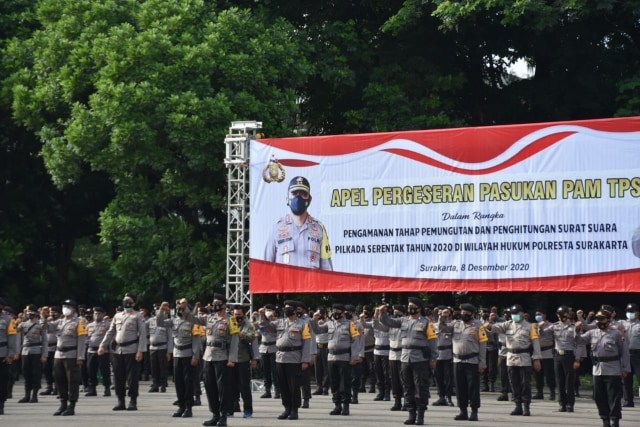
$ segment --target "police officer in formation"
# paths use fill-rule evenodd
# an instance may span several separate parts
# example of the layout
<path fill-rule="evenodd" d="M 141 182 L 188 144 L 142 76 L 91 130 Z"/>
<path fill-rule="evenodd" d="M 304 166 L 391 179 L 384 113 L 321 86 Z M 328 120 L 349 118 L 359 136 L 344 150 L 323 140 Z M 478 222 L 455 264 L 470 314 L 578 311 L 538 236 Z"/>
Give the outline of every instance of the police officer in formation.
<path fill-rule="evenodd" d="M 242 306 L 238 305 L 234 308 L 233 317 L 238 329 L 239 344 L 238 345 L 238 360 L 236 364 L 232 369 L 232 383 L 234 386 L 234 396 L 238 399 L 241 395 L 243 403 L 243 418 L 252 418 L 253 414 L 253 400 L 251 392 L 251 371 L 257 367 L 258 347 L 257 333 L 254 324 L 246 318 L 245 310 Z"/>
<path fill-rule="evenodd" d="M 638 304 L 634 303 L 629 303 L 626 307 L 626 320 L 621 321 L 624 329 L 625 340 L 628 344 L 630 357 L 630 364 L 631 372 L 636 374 L 635 375 L 640 385 L 640 310 Z M 624 402 L 623 407 L 634 407 L 633 375 L 628 375 L 624 378 L 623 391 Z"/>
<path fill-rule="evenodd" d="M 158 322 L 157 315 L 150 317 L 146 322 L 146 326 L 149 333 L 149 358 L 152 383 L 148 392 L 153 393 L 160 392 L 165 393 L 168 385 L 167 381 L 168 373 L 168 364 L 172 357 L 173 353 L 173 340 L 170 336 L 171 332 L 171 328 L 166 328 L 162 322 Z M 157 311 L 161 310 L 158 306 Z"/>
<path fill-rule="evenodd" d="M 433 406 L 454 406 L 452 401 L 454 376 L 453 363 L 453 333 L 441 330 L 439 324 L 437 326 L 437 347 L 438 353 L 435 370 L 436 383 L 438 392 L 439 399 L 433 403 Z M 448 308 L 442 308 L 439 312 L 441 322 L 447 319 L 451 319 L 452 310 Z"/>
<path fill-rule="evenodd" d="M 478 421 L 478 409 L 480 405 L 480 376 L 486 368 L 486 345 L 488 338 L 484 328 L 474 317 L 477 308 L 471 304 L 465 303 L 460 306 L 461 310 L 461 319 L 449 322 L 449 316 L 441 316 L 438 328 L 439 333 L 453 333 L 452 346 L 453 344 L 454 372 L 458 406 L 460 410 L 459 414 L 455 416 L 454 420 L 463 420 Z M 467 411 L 467 406 L 471 406 L 471 415 Z"/>
<path fill-rule="evenodd" d="M 7 301 L 0 297 L 0 415 L 4 415 L 4 406 L 8 396 L 10 376 L 10 368 L 18 351 L 18 337 L 15 322 L 12 316 L 5 312 L 7 305 Z"/>
<path fill-rule="evenodd" d="M 133 411 L 137 410 L 137 398 L 139 393 L 140 363 L 143 359 L 143 353 L 147 351 L 145 320 L 139 312 L 134 310 L 136 303 L 134 294 L 126 293 L 122 303 L 123 311 L 115 314 L 108 330 L 98 350 L 98 355 L 104 355 L 115 341 L 115 348 L 112 359 L 115 388 L 118 404 L 112 409 L 116 411 L 125 410 Z M 129 406 L 125 406 L 125 394 L 127 390 L 130 398 Z"/>
<path fill-rule="evenodd" d="M 391 381 L 391 388 L 394 399 L 394 403 L 389 410 L 396 411 L 406 410 L 406 405 L 402 404 L 404 393 L 404 389 L 402 384 L 401 365 L 402 343 L 402 332 L 400 328 L 391 328 L 381 323 L 379 324 L 388 329 L 390 350 L 389 353 L 389 365 Z M 394 304 L 391 317 L 395 319 L 403 317 L 407 314 L 407 309 L 405 305 L 401 304 Z M 379 314 L 377 320 L 379 323 Z M 380 313 L 379 308 L 378 313 Z"/>
<path fill-rule="evenodd" d="M 38 391 L 41 385 L 42 365 L 47 361 L 48 351 L 47 328 L 37 317 L 38 311 L 35 305 L 31 304 L 26 307 L 26 311 L 27 318 L 17 326 L 17 330 L 22 340 L 21 350 L 22 370 L 24 380 L 25 396 L 17 402 L 21 403 L 38 403 Z"/>
<path fill-rule="evenodd" d="M 330 387 L 330 380 L 328 366 L 328 346 L 329 338 L 328 333 L 316 333 L 315 338 L 317 350 L 315 364 L 314 363 L 316 383 L 316 389 L 311 395 L 328 395 Z M 327 319 L 327 313 L 325 308 L 319 308 L 318 312 L 320 316 L 319 320 L 326 321 Z"/>
<path fill-rule="evenodd" d="M 425 412 L 428 404 L 429 386 L 430 382 L 429 375 L 431 369 L 435 368 L 437 353 L 437 336 L 434 330 L 433 323 L 422 315 L 423 301 L 416 297 L 409 297 L 408 302 L 408 316 L 398 319 L 391 318 L 387 312 L 387 306 L 383 305 L 379 307 L 381 323 L 391 328 L 401 328 L 402 347 L 401 360 L 401 371 L 406 402 L 409 413 L 409 417 L 405 420 L 404 425 L 423 425 Z"/>
<path fill-rule="evenodd" d="M 341 304 L 332 304 L 332 318 L 325 321 L 321 319 L 321 313 L 315 312 L 311 325 L 316 334 L 328 334 L 328 367 L 334 408 L 329 415 L 349 415 L 350 411 L 352 380 L 352 366 L 359 362 L 360 342 L 358 338 L 361 334 L 357 331 L 354 321 L 344 318 L 345 306 Z"/>
<path fill-rule="evenodd" d="M 576 323 L 576 343 L 591 344 L 593 364 L 593 379 L 594 399 L 604 427 L 618 427 L 622 417 L 621 408 L 622 382 L 620 378 L 628 377 L 630 370 L 628 344 L 624 338 L 624 334 L 620 329 L 611 327 L 611 312 L 604 310 L 600 310 L 595 314 L 596 328 L 584 331 L 582 322 Z"/>
<path fill-rule="evenodd" d="M 536 387 L 536 392 L 532 399 L 540 400 L 544 398 L 544 388 L 545 380 L 549 390 L 549 400 L 555 400 L 556 396 L 555 390 L 556 386 L 554 363 L 554 336 L 552 331 L 545 328 L 551 325 L 547 320 L 546 310 L 542 308 L 537 308 L 535 312 L 535 320 L 538 327 L 538 332 L 541 355 L 540 361 L 541 365 L 540 371 L 534 371 L 534 375 Z"/>
<path fill-rule="evenodd" d="M 47 395 L 58 395 L 57 387 L 55 385 L 53 370 L 53 365 L 57 342 L 57 335 L 50 330 L 48 325 L 46 327 L 47 331 L 48 349 L 47 361 L 43 364 L 43 373 L 46 383 L 46 388 L 40 392 L 40 396 Z M 61 307 L 57 305 L 53 305 L 49 307 L 47 305 L 41 309 L 40 317 L 41 317 L 40 321 L 46 324 L 48 318 L 55 320 L 60 319 L 61 311 Z"/>
<path fill-rule="evenodd" d="M 262 365 L 264 380 L 264 393 L 259 397 L 264 398 L 272 398 L 271 388 L 274 387 L 274 398 L 280 399 L 280 389 L 275 370 L 276 364 L 276 352 L 277 354 L 276 340 L 277 336 L 276 331 L 269 331 L 261 330 L 261 339 L 259 349 Z M 266 319 L 272 321 L 276 319 L 276 307 L 272 304 L 265 305 L 265 311 L 264 315 Z"/>
<path fill-rule="evenodd" d="M 97 374 L 99 370 L 102 377 L 104 389 L 103 396 L 107 397 L 111 396 L 110 388 L 111 384 L 111 370 L 109 356 L 109 349 L 106 349 L 105 353 L 101 355 L 98 354 L 98 350 L 110 326 L 110 321 L 105 319 L 106 311 L 103 307 L 97 306 L 93 308 L 93 321 L 88 324 L 87 329 L 88 333 L 87 352 L 86 360 L 88 377 L 88 389 L 84 396 L 97 396 L 97 389 L 98 381 Z"/>
<path fill-rule="evenodd" d="M 71 416 L 75 415 L 75 408 L 79 395 L 79 388 L 81 381 L 80 366 L 84 363 L 87 338 L 87 331 L 85 322 L 76 314 L 77 306 L 74 300 L 65 300 L 62 304 L 62 313 L 63 317 L 57 320 L 50 319 L 49 324 L 58 337 L 53 369 L 55 379 L 58 389 L 60 401 L 60 406 L 53 415 Z"/>
<path fill-rule="evenodd" d="M 276 372 L 281 390 L 281 397 L 284 410 L 277 418 L 281 419 L 298 420 L 298 409 L 301 405 L 300 386 L 300 378 L 303 371 L 309 369 L 311 357 L 311 335 L 308 324 L 297 316 L 296 311 L 299 302 L 287 299 L 284 303 L 284 317 L 273 321 L 266 319 L 264 307 L 259 310 L 260 316 L 259 328 L 263 331 L 276 331 L 276 345 L 278 350 L 276 356 Z"/>

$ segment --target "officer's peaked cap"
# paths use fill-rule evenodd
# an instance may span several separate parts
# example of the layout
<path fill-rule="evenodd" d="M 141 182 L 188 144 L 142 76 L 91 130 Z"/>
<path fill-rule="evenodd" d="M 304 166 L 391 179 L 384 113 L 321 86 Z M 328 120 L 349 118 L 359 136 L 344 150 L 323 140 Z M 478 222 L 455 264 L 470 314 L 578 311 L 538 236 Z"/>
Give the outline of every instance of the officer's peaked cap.
<path fill-rule="evenodd" d="M 29 304 L 28 306 L 27 304 L 26 310 L 29 312 L 37 312 L 37 306 L 33 304 Z"/>
<path fill-rule="evenodd" d="M 603 317 L 609 319 L 611 316 L 611 312 L 610 312 L 607 310 L 600 310 L 596 313 L 595 317 L 597 318 L 601 318 Z"/>
<path fill-rule="evenodd" d="M 71 307 L 75 309 L 77 309 L 77 305 L 75 301 L 70 299 L 66 299 L 68 300 L 63 301 L 62 305 Z"/>
<path fill-rule="evenodd" d="M 408 300 L 408 302 L 416 305 L 422 308 L 424 304 L 422 300 L 420 298 L 416 297 L 409 297 Z"/>
<path fill-rule="evenodd" d="M 127 297 L 133 300 L 134 304 L 136 301 L 136 295 L 134 293 L 128 292 L 125 294 L 125 298 L 127 298 Z"/>
<path fill-rule="evenodd" d="M 407 307 L 405 305 L 401 304 L 397 304 L 393 306 L 394 310 L 397 310 L 402 312 L 405 313 L 407 312 Z"/>
<path fill-rule="evenodd" d="M 306 304 L 302 301 L 296 301 L 297 303 L 297 307 L 300 307 L 306 310 L 307 308 Z"/>
<path fill-rule="evenodd" d="M 265 309 L 274 310 L 276 309 L 275 305 L 271 304 L 267 304 L 263 307 L 265 307 Z"/>
<path fill-rule="evenodd" d="M 615 310 L 615 309 L 612 305 L 604 304 L 601 306 L 601 310 L 605 310 L 609 312 L 609 313 L 613 313 Z"/>
<path fill-rule="evenodd" d="M 336 303 L 332 305 L 332 309 L 335 310 L 347 311 L 344 304 Z"/>
<path fill-rule="evenodd" d="M 469 303 L 464 303 L 460 305 L 461 310 L 469 311 L 473 313 L 477 312 L 476 311 L 476 307 L 473 305 Z"/>
<path fill-rule="evenodd" d="M 522 306 L 518 304 L 515 304 L 510 307 L 510 311 L 512 314 L 516 314 L 522 312 L 524 312 L 524 310 Z"/>
<path fill-rule="evenodd" d="M 304 191 L 310 194 L 310 186 L 309 181 L 305 178 L 301 176 L 297 176 L 292 179 L 289 184 L 289 191 L 294 191 L 299 190 Z"/>
<path fill-rule="evenodd" d="M 213 300 L 218 300 L 224 303 L 228 302 L 227 301 L 226 297 L 223 295 L 218 293 L 214 293 Z"/>
<path fill-rule="evenodd" d="M 557 313 L 561 314 L 565 314 L 569 313 L 569 310 L 567 306 L 559 306 L 557 309 Z"/>
<path fill-rule="evenodd" d="M 640 311 L 637 304 L 635 303 L 629 303 L 626 308 L 626 311 L 629 312 L 635 312 Z"/>

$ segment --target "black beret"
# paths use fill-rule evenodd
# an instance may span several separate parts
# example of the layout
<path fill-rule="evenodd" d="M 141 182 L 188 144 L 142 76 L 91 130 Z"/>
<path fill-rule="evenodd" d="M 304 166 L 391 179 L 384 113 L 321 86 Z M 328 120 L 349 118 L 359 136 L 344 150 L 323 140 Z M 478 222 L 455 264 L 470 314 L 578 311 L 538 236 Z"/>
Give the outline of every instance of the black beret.
<path fill-rule="evenodd" d="M 228 302 L 227 301 L 226 297 L 223 295 L 218 293 L 214 293 L 213 300 L 218 300 L 224 303 Z"/>
<path fill-rule="evenodd" d="M 272 310 L 276 310 L 276 309 L 275 305 L 271 304 L 267 304 L 263 307 L 266 309 Z"/>
<path fill-rule="evenodd" d="M 476 307 L 473 305 L 469 303 L 464 303 L 460 305 L 460 309 L 462 310 L 469 311 L 473 313 L 477 312 L 476 311 Z"/>
<path fill-rule="evenodd" d="M 297 302 L 297 306 L 302 308 L 306 310 L 307 308 L 306 304 L 302 301 L 295 301 Z"/>
<path fill-rule="evenodd" d="M 298 301 L 294 300 L 285 300 L 283 304 L 285 306 L 289 305 L 290 306 L 296 308 L 298 307 Z"/>
<path fill-rule="evenodd" d="M 77 309 L 77 305 L 75 301 L 70 299 L 63 301 L 62 305 L 65 306 L 65 305 L 71 307 L 75 309 Z"/>
<path fill-rule="evenodd" d="M 404 313 L 408 312 L 407 311 L 407 307 L 405 305 L 401 304 L 395 304 L 394 306 L 393 304 L 393 309 L 396 310 L 400 311 Z"/>
<path fill-rule="evenodd" d="M 422 300 L 420 298 L 414 297 L 409 297 L 408 300 L 408 302 L 416 305 L 422 308 L 424 304 Z"/>
<path fill-rule="evenodd" d="M 346 311 L 345 305 L 343 304 L 337 303 L 332 305 L 332 309 L 337 310 Z"/>
<path fill-rule="evenodd" d="M 93 311 L 95 312 L 106 313 L 106 311 L 103 307 L 99 306 L 95 306 L 94 308 L 93 306 Z"/>
<path fill-rule="evenodd" d="M 345 311 L 351 312 L 355 312 L 356 311 L 356 307 L 353 305 L 345 305 Z"/>
<path fill-rule="evenodd" d="M 27 311 L 32 312 L 36 312 L 38 311 L 36 305 L 32 304 L 29 304 L 26 308 Z"/>

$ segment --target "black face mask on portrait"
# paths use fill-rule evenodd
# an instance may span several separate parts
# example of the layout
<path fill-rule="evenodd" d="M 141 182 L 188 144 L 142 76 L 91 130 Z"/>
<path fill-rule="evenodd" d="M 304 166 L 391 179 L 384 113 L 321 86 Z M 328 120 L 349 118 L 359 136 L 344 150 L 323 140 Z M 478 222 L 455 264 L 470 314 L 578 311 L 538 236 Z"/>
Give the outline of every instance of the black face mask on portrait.
<path fill-rule="evenodd" d="M 284 312 L 284 313 L 286 317 L 290 317 L 296 313 L 294 308 L 290 307 L 285 307 Z"/>

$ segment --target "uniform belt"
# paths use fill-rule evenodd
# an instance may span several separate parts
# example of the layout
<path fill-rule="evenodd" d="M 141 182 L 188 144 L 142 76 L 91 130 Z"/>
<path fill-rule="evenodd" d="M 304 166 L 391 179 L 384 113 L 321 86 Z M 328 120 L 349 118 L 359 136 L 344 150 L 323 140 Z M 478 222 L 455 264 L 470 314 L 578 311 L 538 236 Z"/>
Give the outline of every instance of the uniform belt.
<path fill-rule="evenodd" d="M 375 345 L 375 350 L 390 350 L 390 346 L 388 345 Z"/>
<path fill-rule="evenodd" d="M 262 342 L 262 345 L 269 346 L 274 345 L 276 344 L 275 340 L 274 342 Z"/>
<path fill-rule="evenodd" d="M 630 354 L 639 355 L 640 355 L 640 349 L 630 349 L 629 352 Z"/>
<path fill-rule="evenodd" d="M 428 347 L 424 346 L 420 346 L 410 345 L 406 345 L 402 347 L 403 349 L 416 350 L 423 350 Z"/>
<path fill-rule="evenodd" d="M 89 348 L 88 346 L 89 350 L 96 351 L 99 349 L 99 346 L 89 346 Z"/>
<path fill-rule="evenodd" d="M 4 347 L 8 346 L 8 342 L 0 342 L 0 348 L 3 347 Z"/>
<path fill-rule="evenodd" d="M 207 343 L 207 345 L 208 347 L 223 348 L 223 343 L 221 342 L 213 342 L 211 343 Z"/>
<path fill-rule="evenodd" d="M 278 351 L 284 352 L 288 352 L 302 350 L 302 346 L 293 346 L 291 347 L 278 347 Z"/>
<path fill-rule="evenodd" d="M 569 355 L 573 355 L 574 351 L 572 350 L 568 350 L 556 349 L 556 354 L 560 356 Z"/>
<path fill-rule="evenodd" d="M 443 346 L 438 346 L 437 349 L 440 350 L 446 350 L 451 349 L 454 347 L 451 345 L 441 345 Z"/>
<path fill-rule="evenodd" d="M 337 355 L 350 353 L 350 348 L 345 348 L 347 349 L 331 349 L 329 350 L 329 354 L 333 355 Z"/>
<path fill-rule="evenodd" d="M 367 351 L 371 350 L 375 348 L 375 345 L 368 345 L 370 346 L 365 346 L 364 350 Z"/>
<path fill-rule="evenodd" d="M 515 354 L 528 353 L 532 350 L 531 349 L 529 346 L 528 348 L 520 349 L 507 349 L 508 352 L 511 353 Z"/>
<path fill-rule="evenodd" d="M 403 349 L 400 347 L 395 348 L 391 347 L 390 350 L 396 352 L 400 351 Z"/>
<path fill-rule="evenodd" d="M 23 344 L 23 347 L 29 347 L 40 346 L 43 344 L 36 342 L 32 343 L 27 343 Z"/>
<path fill-rule="evenodd" d="M 540 351 L 544 351 L 549 350 L 554 348 L 554 345 L 553 344 L 548 346 L 542 347 L 541 347 Z"/>
<path fill-rule="evenodd" d="M 65 352 L 75 350 L 77 350 L 77 347 L 75 346 L 71 347 L 56 347 L 56 350 L 61 352 Z"/>
<path fill-rule="evenodd" d="M 117 341 L 116 340 L 116 344 L 120 346 L 121 347 L 125 347 L 139 342 L 139 338 L 137 338 L 137 339 L 121 343 L 117 343 Z"/>
<path fill-rule="evenodd" d="M 190 344 L 186 345 L 174 345 L 174 349 L 181 350 L 186 350 L 192 348 L 192 345 Z"/>
<path fill-rule="evenodd" d="M 466 360 L 479 356 L 479 353 L 469 353 L 471 354 L 460 355 L 454 354 L 454 357 L 460 360 Z"/>
<path fill-rule="evenodd" d="M 595 362 L 606 362 L 620 360 L 620 355 L 616 355 L 618 356 L 602 357 L 594 356 L 593 358 Z"/>

